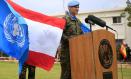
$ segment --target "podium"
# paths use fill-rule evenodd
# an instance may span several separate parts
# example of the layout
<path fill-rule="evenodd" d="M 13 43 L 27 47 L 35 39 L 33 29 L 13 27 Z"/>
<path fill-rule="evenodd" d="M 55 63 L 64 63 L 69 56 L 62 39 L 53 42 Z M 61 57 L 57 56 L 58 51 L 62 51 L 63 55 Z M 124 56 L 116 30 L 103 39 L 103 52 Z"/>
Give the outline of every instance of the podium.
<path fill-rule="evenodd" d="M 106 30 L 101 30 L 101 29 L 92 32 L 77 36 L 69 39 L 70 55 L 71 69 L 71 73 L 72 79 L 118 79 L 117 74 L 117 63 L 116 50 L 115 39 L 115 35 L 112 33 Z"/>

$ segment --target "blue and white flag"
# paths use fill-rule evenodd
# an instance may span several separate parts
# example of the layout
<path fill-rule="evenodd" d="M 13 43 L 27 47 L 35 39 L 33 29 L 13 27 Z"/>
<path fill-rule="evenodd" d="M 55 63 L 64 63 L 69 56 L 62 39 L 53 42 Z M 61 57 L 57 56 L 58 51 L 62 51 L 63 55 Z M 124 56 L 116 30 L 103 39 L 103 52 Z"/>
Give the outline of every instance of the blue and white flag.
<path fill-rule="evenodd" d="M 84 34 L 85 33 L 91 32 L 91 30 L 87 27 L 89 26 L 87 26 L 83 23 L 82 22 L 80 26 Z"/>
<path fill-rule="evenodd" d="M 4 53 L 15 58 L 19 60 L 20 60 L 23 64 L 28 54 L 29 44 L 28 33 L 28 29 L 27 25 L 24 20 L 18 13 L 14 11 L 6 1 L 7 0 L 0 0 L 0 50 Z"/>

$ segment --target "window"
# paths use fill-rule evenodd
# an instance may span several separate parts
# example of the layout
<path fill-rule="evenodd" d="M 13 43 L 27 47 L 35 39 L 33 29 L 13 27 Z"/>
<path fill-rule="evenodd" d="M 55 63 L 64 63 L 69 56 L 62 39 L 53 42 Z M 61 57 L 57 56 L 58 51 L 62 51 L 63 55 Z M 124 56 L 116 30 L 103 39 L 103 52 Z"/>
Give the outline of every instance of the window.
<path fill-rule="evenodd" d="M 117 17 L 113 17 L 113 23 L 121 23 L 121 17 L 119 16 Z"/>

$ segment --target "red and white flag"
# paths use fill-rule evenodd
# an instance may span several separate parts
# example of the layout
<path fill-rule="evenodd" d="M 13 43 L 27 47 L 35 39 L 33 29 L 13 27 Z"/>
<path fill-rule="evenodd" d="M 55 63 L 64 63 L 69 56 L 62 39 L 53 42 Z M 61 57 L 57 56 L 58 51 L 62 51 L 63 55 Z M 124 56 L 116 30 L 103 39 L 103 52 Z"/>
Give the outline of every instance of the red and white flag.
<path fill-rule="evenodd" d="M 123 58 L 126 59 L 127 57 L 126 49 L 126 45 L 124 41 L 123 40 L 120 48 L 120 50 L 119 48 L 121 55 L 122 53 Z"/>
<path fill-rule="evenodd" d="M 60 42 L 64 26 L 65 26 L 65 20 L 61 18 L 58 18 L 50 16 L 45 15 L 31 10 L 25 8 L 9 0 L 8 1 L 8 3 L 19 13 L 24 17 L 26 22 L 28 26 L 29 36 L 29 43 L 30 41 L 29 48 L 29 53 L 26 63 L 43 68 L 46 70 L 50 70 L 52 67 L 54 63 L 55 59 L 56 52 Z"/>

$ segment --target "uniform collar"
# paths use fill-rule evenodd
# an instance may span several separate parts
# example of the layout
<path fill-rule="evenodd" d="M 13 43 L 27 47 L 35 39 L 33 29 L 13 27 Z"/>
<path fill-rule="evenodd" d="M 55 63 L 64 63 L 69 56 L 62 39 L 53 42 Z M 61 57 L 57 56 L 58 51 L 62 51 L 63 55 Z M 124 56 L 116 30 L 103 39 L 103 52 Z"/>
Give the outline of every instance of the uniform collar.
<path fill-rule="evenodd" d="M 71 19 L 72 20 L 77 20 L 77 17 L 70 14 L 72 13 L 68 12 L 66 13 Z"/>

